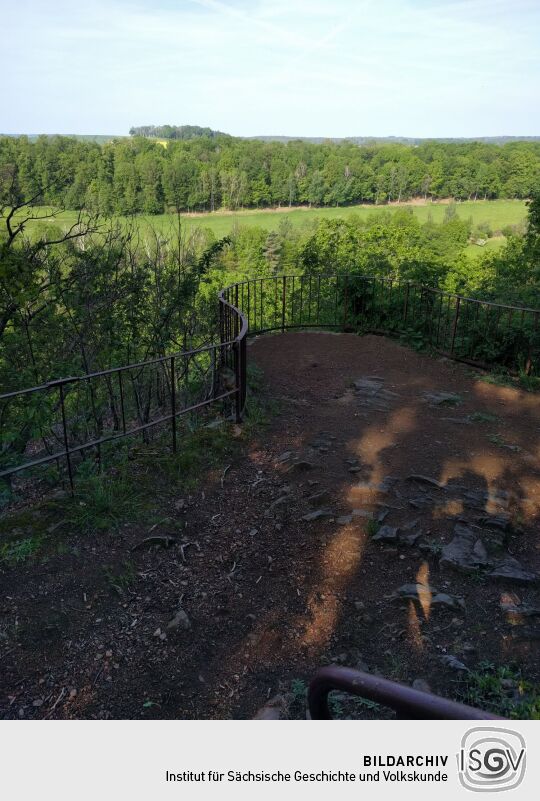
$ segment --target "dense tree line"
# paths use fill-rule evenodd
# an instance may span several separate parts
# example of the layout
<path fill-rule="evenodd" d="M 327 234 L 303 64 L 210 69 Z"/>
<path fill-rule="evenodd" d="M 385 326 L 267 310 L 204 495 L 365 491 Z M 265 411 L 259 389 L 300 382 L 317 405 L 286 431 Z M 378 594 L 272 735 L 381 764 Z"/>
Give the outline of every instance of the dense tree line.
<path fill-rule="evenodd" d="M 175 125 L 160 125 L 162 126 L 148 125 L 131 127 L 129 132 L 131 136 L 138 136 L 172 140 L 187 140 L 203 136 L 213 138 L 219 136 L 227 136 L 227 134 L 210 128 L 191 125 L 173 126 Z"/>
<path fill-rule="evenodd" d="M 170 211 L 232 209 L 305 204 L 340 206 L 357 203 L 387 203 L 421 197 L 427 200 L 450 197 L 457 199 L 529 198 L 540 184 L 540 142 L 512 142 L 501 146 L 492 144 L 426 142 L 418 146 L 387 144 L 360 147 L 351 142 L 314 144 L 299 140 L 285 143 L 246 140 L 225 136 L 201 136 L 183 141 L 170 139 L 163 144 L 144 137 L 119 139 L 103 145 L 66 137 L 42 137 L 32 142 L 25 137 L 0 137 L 0 193 L 7 182 L 16 188 L 18 200 L 112 214 L 155 214 Z"/>

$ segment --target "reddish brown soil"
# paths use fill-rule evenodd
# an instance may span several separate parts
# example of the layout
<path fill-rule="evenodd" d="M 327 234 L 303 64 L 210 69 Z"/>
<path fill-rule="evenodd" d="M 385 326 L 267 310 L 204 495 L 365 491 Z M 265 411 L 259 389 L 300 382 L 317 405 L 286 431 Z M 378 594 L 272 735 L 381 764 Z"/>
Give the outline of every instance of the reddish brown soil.
<path fill-rule="evenodd" d="M 3 569 L 0 626 L 2 658 L 0 709 L 4 717 L 95 718 L 251 718 L 270 696 L 289 690 L 294 679 L 308 680 L 318 666 L 332 662 L 367 668 L 400 681 L 427 679 L 435 692 L 455 697 L 457 674 L 443 664 L 440 656 L 451 653 L 473 670 L 486 659 L 497 665 L 515 662 L 529 681 L 540 679 L 537 625 L 511 626 L 499 608 L 502 595 L 514 592 L 522 602 L 539 605 L 538 584 L 521 587 L 439 569 L 439 552 L 460 515 L 473 522 L 483 511 L 464 508 L 461 497 L 467 490 L 507 492 L 515 529 L 508 550 L 528 568 L 540 572 L 540 545 L 537 520 L 540 509 L 540 403 L 537 395 L 482 382 L 468 368 L 445 360 L 435 360 L 376 336 L 293 333 L 260 338 L 249 345 L 249 358 L 263 370 L 266 391 L 280 406 L 258 441 L 249 442 L 227 472 L 211 475 L 180 511 L 171 497 L 163 512 L 187 521 L 186 539 L 198 542 L 181 553 L 178 548 L 130 551 L 148 533 L 139 527 L 86 538 L 75 553 L 55 556 L 46 564 Z M 354 508 L 377 512 L 381 503 L 390 507 L 385 524 L 399 527 L 416 520 L 433 550 L 385 546 L 373 541 L 364 518 L 339 526 L 337 518 Z M 387 597 L 401 585 L 419 580 L 465 600 L 466 613 L 396 602 Z M 378 375 L 395 395 L 383 412 L 360 406 L 351 388 L 353 380 Z M 132 560 L 137 579 L 118 595 L 103 578 L 102 562 Z M 441 504 L 414 509 L 409 502 L 426 490 L 406 477 L 422 473 L 447 485 Z M 454 407 L 429 405 L 423 398 L 424 391 L 458 392 L 463 402 Z M 329 497 L 317 505 L 331 509 L 334 516 L 309 522 L 301 518 L 314 509 L 307 497 L 326 490 Z M 180 604 L 189 617 L 192 629 L 166 629 Z M 361 483 L 378 484 L 388 475 L 395 479 L 388 493 L 357 487 Z M 289 485 L 289 498 L 271 518 L 264 513 Z M 469 421 L 471 413 L 496 415 L 497 422 Z M 287 471 L 297 458 L 309 461 L 312 469 Z M 358 459 L 359 472 L 350 473 L 348 459 Z M 490 499 L 483 513 L 501 511 Z M 294 453 L 292 461 L 278 461 L 286 450 Z"/>

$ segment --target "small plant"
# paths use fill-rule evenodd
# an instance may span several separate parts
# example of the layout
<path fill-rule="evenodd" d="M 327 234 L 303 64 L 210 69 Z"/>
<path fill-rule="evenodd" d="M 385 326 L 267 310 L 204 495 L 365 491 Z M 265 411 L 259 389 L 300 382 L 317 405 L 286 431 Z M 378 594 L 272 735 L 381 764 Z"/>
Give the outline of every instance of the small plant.
<path fill-rule="evenodd" d="M 293 679 L 291 682 L 291 692 L 293 696 L 293 701 L 296 702 L 305 703 L 307 695 L 307 687 L 306 682 L 302 679 Z"/>
<path fill-rule="evenodd" d="M 366 530 L 367 534 L 371 537 L 375 536 L 378 532 L 381 525 L 379 521 L 375 520 L 369 520 L 366 525 Z"/>
<path fill-rule="evenodd" d="M 31 537 L 3 544 L 0 548 L 0 563 L 5 563 L 11 567 L 26 561 L 35 555 L 38 551 L 41 545 L 41 538 L 35 537 Z"/>
<path fill-rule="evenodd" d="M 129 589 L 129 587 L 136 581 L 136 575 L 134 566 L 132 562 L 126 561 L 121 565 L 119 570 L 115 570 L 109 566 L 104 566 L 104 572 L 108 582 L 113 589 L 120 594 Z"/>

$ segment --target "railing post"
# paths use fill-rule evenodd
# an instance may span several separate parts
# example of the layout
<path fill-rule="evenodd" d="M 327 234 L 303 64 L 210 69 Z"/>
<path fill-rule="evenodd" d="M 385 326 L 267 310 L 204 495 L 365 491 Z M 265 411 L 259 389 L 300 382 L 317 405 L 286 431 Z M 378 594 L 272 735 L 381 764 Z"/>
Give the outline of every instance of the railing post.
<path fill-rule="evenodd" d="M 239 341 L 235 341 L 233 347 L 234 368 L 236 392 L 235 397 L 236 423 L 242 423 L 242 383 L 241 379 L 242 373 L 241 366 L 240 345 Z"/>
<path fill-rule="evenodd" d="M 407 318 L 408 311 L 409 297 L 409 284 L 408 281 L 405 285 L 405 297 L 404 302 L 403 317 L 403 321 L 406 322 Z"/>
<path fill-rule="evenodd" d="M 525 371 L 526 375 L 531 375 L 533 368 L 533 337 L 536 337 L 537 332 L 538 328 L 538 311 L 534 315 L 534 328 L 529 337 L 528 353 L 527 358 Z"/>
<path fill-rule="evenodd" d="M 451 345 L 450 353 L 453 354 L 454 352 L 454 348 L 457 329 L 459 314 L 461 297 L 458 295 L 456 303 L 456 308 L 453 326 Z"/>
<path fill-rule="evenodd" d="M 118 375 L 119 377 L 119 388 L 121 409 L 122 423 L 122 428 L 124 435 L 126 432 L 126 425 L 125 410 L 124 397 L 122 371 L 119 371 Z"/>
<path fill-rule="evenodd" d="M 172 437 L 172 448 L 174 455 L 177 451 L 177 434 L 176 411 L 176 382 L 175 359 L 173 355 L 170 360 L 171 382 L 171 415 Z"/>
<path fill-rule="evenodd" d="M 345 329 L 347 324 L 348 304 L 348 275 L 345 275 L 344 299 L 344 310 L 343 329 Z"/>
<path fill-rule="evenodd" d="M 285 330 L 285 319 L 286 297 L 286 277 L 284 274 L 283 278 L 282 291 L 282 334 Z"/>
<path fill-rule="evenodd" d="M 66 461 L 67 463 L 71 494 L 74 495 L 74 484 L 68 436 L 66 417 L 64 391 L 64 383 L 59 383 L 59 396 L 61 408 L 61 412 L 63 432 L 63 437 Z"/>
<path fill-rule="evenodd" d="M 220 296 L 219 303 L 219 317 L 220 339 L 221 346 L 225 340 L 224 331 L 224 303 L 222 298 Z"/>
<path fill-rule="evenodd" d="M 244 412 L 247 396 L 247 337 L 245 334 L 240 341 L 241 373 L 240 371 L 241 385 L 241 411 Z"/>

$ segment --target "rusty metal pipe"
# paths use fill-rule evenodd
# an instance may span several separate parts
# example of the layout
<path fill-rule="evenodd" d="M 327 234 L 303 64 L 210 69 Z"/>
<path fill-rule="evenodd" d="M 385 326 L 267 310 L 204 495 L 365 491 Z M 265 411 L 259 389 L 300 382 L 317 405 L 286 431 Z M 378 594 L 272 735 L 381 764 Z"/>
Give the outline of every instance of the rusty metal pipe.
<path fill-rule="evenodd" d="M 487 712 L 434 695 L 416 690 L 410 687 L 367 673 L 344 667 L 331 666 L 319 669 L 310 683 L 308 691 L 308 704 L 311 718 L 317 720 L 328 720 L 332 718 L 328 703 L 329 692 L 339 690 L 364 698 L 395 710 L 399 719 L 498 720 L 502 719 Z"/>

